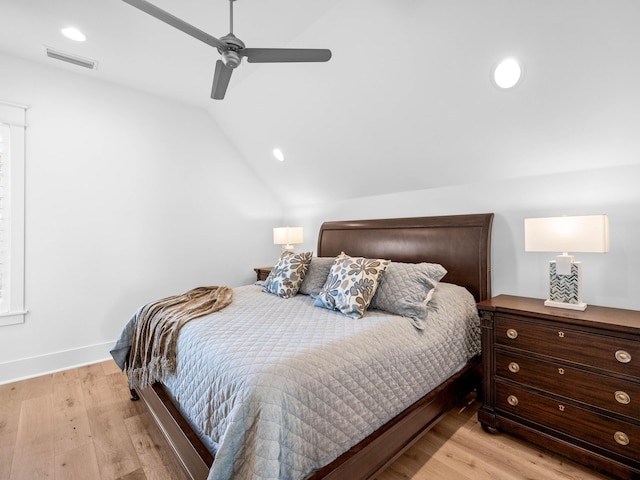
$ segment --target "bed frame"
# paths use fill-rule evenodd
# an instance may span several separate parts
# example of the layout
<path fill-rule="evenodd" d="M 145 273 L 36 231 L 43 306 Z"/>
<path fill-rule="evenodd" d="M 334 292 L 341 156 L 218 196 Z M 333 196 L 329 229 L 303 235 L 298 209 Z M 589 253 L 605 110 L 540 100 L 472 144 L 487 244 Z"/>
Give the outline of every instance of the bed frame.
<path fill-rule="evenodd" d="M 394 261 L 416 263 L 424 261 L 443 265 L 448 271 L 444 281 L 466 287 L 478 302 L 491 296 L 490 244 L 493 214 L 464 215 L 374 220 L 325 222 L 319 231 L 317 256 L 332 257 L 344 252 L 352 256 L 389 259 Z M 481 360 L 477 358 L 471 361 L 460 371 L 331 463 L 309 477 L 309 480 L 372 479 L 398 457 L 426 432 L 435 425 L 454 403 L 480 385 L 481 373 Z M 214 458 L 180 414 L 161 383 L 137 391 L 190 478 L 194 480 L 205 480 Z"/>

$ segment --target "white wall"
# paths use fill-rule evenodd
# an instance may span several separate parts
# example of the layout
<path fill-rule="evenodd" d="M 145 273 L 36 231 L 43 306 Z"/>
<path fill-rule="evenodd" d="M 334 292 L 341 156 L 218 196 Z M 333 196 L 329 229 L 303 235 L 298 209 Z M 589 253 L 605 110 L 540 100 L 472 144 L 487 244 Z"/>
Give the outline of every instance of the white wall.
<path fill-rule="evenodd" d="M 548 261 L 555 255 L 546 253 L 525 253 L 523 224 L 526 217 L 592 214 L 606 213 L 610 218 L 611 250 L 606 254 L 576 254 L 576 260 L 583 261 L 583 295 L 585 303 L 640 310 L 640 187 L 640 163 L 633 165 L 489 182 L 363 198 L 339 202 L 289 208 L 286 213 L 287 224 L 303 225 L 309 234 L 305 245 L 299 248 L 316 249 L 314 241 L 322 221 L 331 220 L 422 216 L 495 212 L 492 240 L 492 293 L 496 295 L 500 293 L 546 298 L 548 285 Z"/>
<path fill-rule="evenodd" d="M 26 225 L 26 306 L 29 311 L 24 324 L 0 327 L 0 382 L 107 358 L 109 347 L 130 315 L 139 305 L 201 285 L 240 285 L 256 279 L 252 268 L 267 263 L 277 256 L 277 248 L 272 245 L 271 228 L 281 222 L 282 209 L 206 112 L 131 90 L 0 54 L 0 99 L 29 105 L 27 138 Z"/>

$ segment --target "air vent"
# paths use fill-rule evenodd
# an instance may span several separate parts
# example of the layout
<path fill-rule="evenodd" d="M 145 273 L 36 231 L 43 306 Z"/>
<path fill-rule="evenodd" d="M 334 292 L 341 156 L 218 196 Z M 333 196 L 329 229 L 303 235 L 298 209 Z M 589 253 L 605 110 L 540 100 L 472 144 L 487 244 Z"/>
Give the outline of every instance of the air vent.
<path fill-rule="evenodd" d="M 83 67 L 91 69 L 97 69 L 97 62 L 93 60 L 80 57 L 46 47 L 46 53 L 48 57 L 66 62 Z"/>

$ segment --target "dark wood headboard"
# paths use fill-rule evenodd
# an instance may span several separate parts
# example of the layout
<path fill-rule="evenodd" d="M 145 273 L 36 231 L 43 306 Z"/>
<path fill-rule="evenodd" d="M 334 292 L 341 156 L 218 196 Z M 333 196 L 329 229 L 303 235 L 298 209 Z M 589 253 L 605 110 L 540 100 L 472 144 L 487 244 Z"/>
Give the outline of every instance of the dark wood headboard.
<path fill-rule="evenodd" d="M 480 214 L 351 221 L 333 221 L 323 223 L 318 236 L 317 256 L 332 257 L 344 252 L 349 255 L 371 258 L 383 258 L 398 262 L 417 263 L 422 262 L 439 263 L 449 271 L 442 281 L 462 286 L 471 291 L 477 302 L 491 297 L 491 269 L 490 256 L 493 213 Z"/>

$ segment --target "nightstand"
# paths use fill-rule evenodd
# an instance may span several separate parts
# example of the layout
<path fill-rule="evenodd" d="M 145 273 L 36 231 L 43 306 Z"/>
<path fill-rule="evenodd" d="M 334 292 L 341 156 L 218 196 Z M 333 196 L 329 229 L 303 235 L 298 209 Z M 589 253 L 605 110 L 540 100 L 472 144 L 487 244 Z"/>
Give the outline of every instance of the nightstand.
<path fill-rule="evenodd" d="M 507 432 L 585 465 L 621 479 L 640 479 L 640 311 L 601 307 L 590 305 L 584 312 L 544 306 L 543 300 L 504 295 L 481 302 L 478 306 L 481 319 L 483 362 L 483 404 L 478 413 L 478 418 L 485 430 Z"/>
<path fill-rule="evenodd" d="M 255 273 L 256 271 L 257 279 L 258 281 L 262 281 L 266 280 L 273 267 L 257 267 L 259 268 L 254 268 Z"/>

